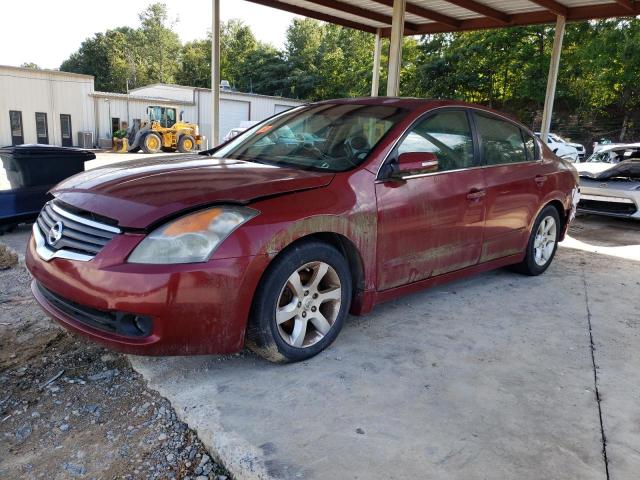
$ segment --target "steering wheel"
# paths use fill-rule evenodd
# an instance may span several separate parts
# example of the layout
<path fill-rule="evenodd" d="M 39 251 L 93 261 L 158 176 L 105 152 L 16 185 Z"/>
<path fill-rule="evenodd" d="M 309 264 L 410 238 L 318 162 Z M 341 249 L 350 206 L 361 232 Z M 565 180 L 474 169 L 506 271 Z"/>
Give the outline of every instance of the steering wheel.
<path fill-rule="evenodd" d="M 350 137 L 345 140 L 344 145 L 349 154 L 349 160 L 355 164 L 354 160 L 361 160 L 365 156 L 370 153 L 371 149 L 367 138 L 362 135 L 358 134 Z"/>

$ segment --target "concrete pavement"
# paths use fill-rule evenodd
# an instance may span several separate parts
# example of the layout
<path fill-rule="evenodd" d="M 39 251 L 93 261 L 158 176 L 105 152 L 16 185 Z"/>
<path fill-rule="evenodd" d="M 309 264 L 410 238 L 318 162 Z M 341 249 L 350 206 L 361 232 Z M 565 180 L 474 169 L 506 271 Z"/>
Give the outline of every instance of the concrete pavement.
<path fill-rule="evenodd" d="M 170 400 L 178 413 L 237 478 L 439 479 L 637 479 L 640 466 L 640 263 L 632 259 L 640 258 L 640 224 L 583 215 L 576 220 L 552 267 L 543 276 L 531 278 L 500 270 L 405 297 L 376 308 L 370 316 L 350 318 L 335 344 L 316 358 L 297 365 L 274 366 L 249 353 L 230 357 L 130 358 L 133 365 L 154 389 Z M 0 240 L 23 252 L 29 229 L 26 225 Z"/>
<path fill-rule="evenodd" d="M 501 270 L 412 295 L 378 307 L 368 317 L 350 318 L 334 346 L 310 361 L 287 366 L 272 365 L 248 353 L 234 357 L 130 358 L 134 367 L 145 376 L 150 386 L 169 399 L 178 412 L 238 478 L 443 479 L 606 479 L 602 431 L 606 434 L 611 479 L 634 479 L 640 470 L 640 325 L 639 308 L 640 264 L 633 261 L 563 247 L 546 275 L 532 278 Z M 590 332 L 595 346 L 593 359 Z"/>

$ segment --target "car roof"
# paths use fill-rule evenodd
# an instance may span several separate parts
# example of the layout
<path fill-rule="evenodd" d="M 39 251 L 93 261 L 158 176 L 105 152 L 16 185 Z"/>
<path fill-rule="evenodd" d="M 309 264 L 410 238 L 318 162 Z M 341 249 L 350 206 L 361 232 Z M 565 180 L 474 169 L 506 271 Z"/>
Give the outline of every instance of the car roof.
<path fill-rule="evenodd" d="M 411 97 L 357 97 L 353 98 L 342 98 L 325 100 L 311 103 L 312 105 L 335 104 L 377 105 L 386 105 L 405 109 L 416 112 L 421 111 L 427 111 L 436 108 L 448 107 L 449 106 L 471 108 L 498 115 L 516 122 L 522 124 L 520 120 L 508 113 L 494 110 L 478 104 L 446 99 L 435 99 Z"/>

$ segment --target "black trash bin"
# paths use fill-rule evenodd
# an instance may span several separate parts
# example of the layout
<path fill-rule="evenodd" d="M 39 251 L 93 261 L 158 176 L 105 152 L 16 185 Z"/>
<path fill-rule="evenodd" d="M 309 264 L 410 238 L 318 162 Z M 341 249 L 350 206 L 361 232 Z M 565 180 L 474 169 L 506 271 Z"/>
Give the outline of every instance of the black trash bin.
<path fill-rule="evenodd" d="M 81 149 L 43 145 L 20 145 L 0 148 L 0 156 L 7 180 L 3 179 L 0 171 L 0 230 L 6 230 L 17 223 L 34 219 L 44 205 L 50 198 L 48 191 L 59 182 L 77 173 L 84 171 L 84 162 L 95 158 L 95 154 Z"/>

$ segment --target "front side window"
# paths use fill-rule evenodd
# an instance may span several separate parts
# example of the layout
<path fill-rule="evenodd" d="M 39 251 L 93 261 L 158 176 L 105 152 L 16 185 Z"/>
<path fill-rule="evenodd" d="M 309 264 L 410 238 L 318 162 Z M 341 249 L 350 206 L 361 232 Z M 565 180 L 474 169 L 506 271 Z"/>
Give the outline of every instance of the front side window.
<path fill-rule="evenodd" d="M 471 131 L 466 112 L 461 110 L 439 112 L 419 122 L 407 135 L 402 141 L 398 148 L 398 154 L 413 152 L 414 153 L 433 153 L 438 158 L 438 171 L 444 171 L 457 170 L 472 167 L 474 163 L 473 142 Z"/>
<path fill-rule="evenodd" d="M 340 104 L 324 104 L 296 108 L 262 122 L 233 139 L 211 154 L 216 158 L 229 158 L 303 169 L 339 172 L 353 169 L 364 161 L 386 133 L 407 114 L 403 108 L 384 105 Z"/>
<path fill-rule="evenodd" d="M 480 146 L 483 160 L 486 165 L 497 165 L 523 162 L 527 161 L 522 133 L 519 127 L 507 121 L 481 114 L 476 114 L 476 123 L 478 132 L 480 139 Z"/>

